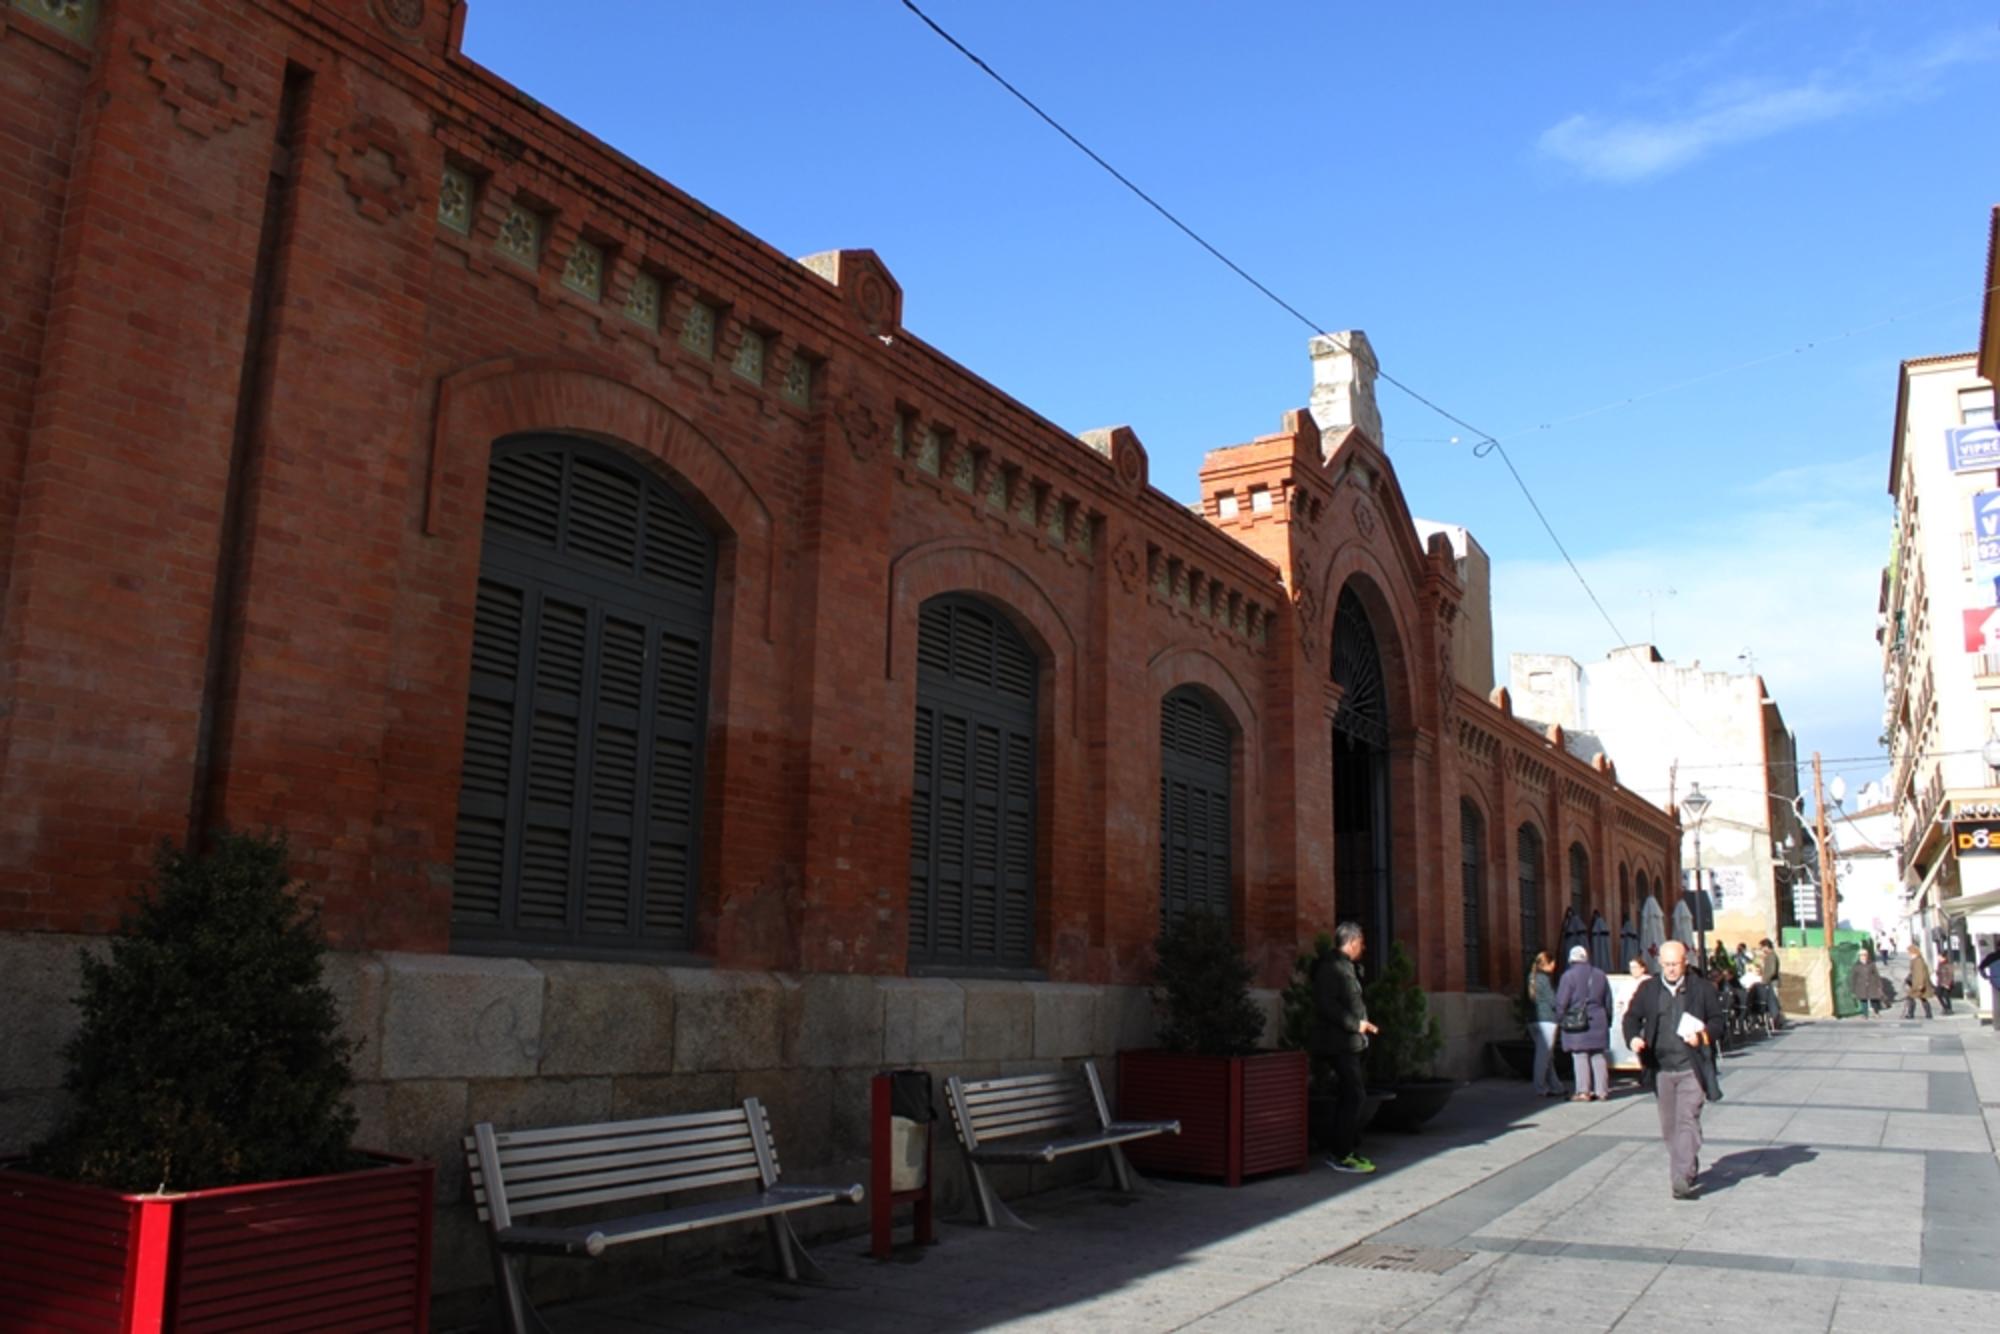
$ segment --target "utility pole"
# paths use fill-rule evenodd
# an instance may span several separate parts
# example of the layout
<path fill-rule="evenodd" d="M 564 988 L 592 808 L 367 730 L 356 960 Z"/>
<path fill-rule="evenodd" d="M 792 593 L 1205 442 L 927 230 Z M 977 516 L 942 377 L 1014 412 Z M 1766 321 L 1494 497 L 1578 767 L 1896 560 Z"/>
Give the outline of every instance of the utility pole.
<path fill-rule="evenodd" d="M 1821 877 L 1823 941 L 1827 957 L 1830 1016 L 1838 1018 L 1834 986 L 1835 973 L 1834 934 L 1837 898 L 1833 856 L 1830 845 L 1822 778 L 1820 753 L 1816 751 L 1813 756 L 1815 810 L 1815 828 Z"/>

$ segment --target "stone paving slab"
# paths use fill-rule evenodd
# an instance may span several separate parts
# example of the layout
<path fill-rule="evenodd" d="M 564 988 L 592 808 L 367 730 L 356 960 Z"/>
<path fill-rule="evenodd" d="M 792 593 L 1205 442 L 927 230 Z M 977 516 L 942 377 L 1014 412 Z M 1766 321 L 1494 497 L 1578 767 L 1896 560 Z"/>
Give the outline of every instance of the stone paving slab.
<path fill-rule="evenodd" d="M 1432 1129 L 1414 1136 L 1372 1135 L 1366 1147 L 1383 1169 L 1367 1179 L 1316 1170 L 1251 1183 L 1238 1190 L 1175 1181 L 1134 1202 L 1091 1189 L 1069 1189 L 1017 1202 L 1037 1232 L 1005 1234 L 947 1222 L 940 1246 L 881 1265 L 864 1257 L 865 1238 L 821 1242 L 815 1251 L 833 1279 L 826 1287 L 794 1287 L 760 1277 L 711 1272 L 547 1310 L 554 1334 L 776 1331 L 1245 1331 L 1324 1330 L 1633 1331 L 1742 1326 L 1749 1311 L 1757 1332 L 1986 1328 L 2000 1289 L 2000 1164 L 1990 1130 L 2000 1102 L 2000 1043 L 1964 1015 L 1928 1024 L 1803 1022 L 1730 1058 L 1723 1073 L 1729 1097 L 1708 1109 L 1702 1196 L 1694 1202 L 1669 1201 L 1653 1100 L 1623 1085 L 1605 1105 L 1541 1101 L 1520 1084 L 1486 1081 L 1462 1088 Z M 1348 1268 L 1324 1261 L 1362 1240 L 1453 1250 L 1466 1257 L 1438 1275 Z"/>

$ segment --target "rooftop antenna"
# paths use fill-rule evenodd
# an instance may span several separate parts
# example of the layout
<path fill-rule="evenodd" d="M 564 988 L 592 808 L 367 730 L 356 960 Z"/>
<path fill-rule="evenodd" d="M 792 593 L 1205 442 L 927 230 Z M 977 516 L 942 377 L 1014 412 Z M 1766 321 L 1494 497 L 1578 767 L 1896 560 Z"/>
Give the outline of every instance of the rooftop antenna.
<path fill-rule="evenodd" d="M 1656 617 L 1658 599 L 1676 596 L 1677 590 L 1671 587 L 1641 590 L 1639 595 L 1649 602 L 1649 629 L 1648 642 L 1657 646 Z"/>

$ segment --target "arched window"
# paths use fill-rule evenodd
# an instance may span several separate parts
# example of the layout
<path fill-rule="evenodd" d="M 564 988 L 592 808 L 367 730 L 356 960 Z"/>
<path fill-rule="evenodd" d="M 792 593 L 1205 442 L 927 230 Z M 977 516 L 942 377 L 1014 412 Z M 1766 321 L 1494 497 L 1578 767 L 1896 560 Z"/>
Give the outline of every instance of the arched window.
<path fill-rule="evenodd" d="M 1366 608 L 1352 585 L 1342 588 L 1334 611 L 1330 679 L 1340 692 L 1340 702 L 1331 725 L 1336 916 L 1358 923 L 1381 950 L 1395 934 L 1394 907 L 1390 895 L 1392 850 L 1388 745 L 1390 725 L 1388 686 L 1376 636 Z"/>
<path fill-rule="evenodd" d="M 1465 984 L 1468 989 L 1485 986 L 1482 943 L 1482 919 L 1485 821 L 1477 806 L 1470 799 L 1461 799 L 1461 892 L 1465 955 Z"/>
<path fill-rule="evenodd" d="M 1570 903 L 1578 918 L 1587 924 L 1589 918 L 1588 893 L 1589 871 L 1589 855 L 1581 843 L 1572 843 L 1569 853 Z"/>
<path fill-rule="evenodd" d="M 1165 695 L 1161 707 L 1161 812 L 1160 816 L 1161 914 L 1163 925 L 1189 909 L 1228 918 L 1230 911 L 1231 867 L 1231 731 L 1222 716 L 1195 689 L 1184 687 Z"/>
<path fill-rule="evenodd" d="M 538 436 L 505 440 L 495 447 L 487 488 L 454 862 L 454 939 L 565 947 L 678 949 L 690 946 L 697 881 L 707 671 L 714 572 L 714 541 L 690 508 L 662 481 L 607 446 L 562 437 Z"/>
<path fill-rule="evenodd" d="M 1619 867 L 1619 882 L 1618 901 L 1613 907 L 1612 913 L 1608 914 L 1612 919 L 1612 924 L 1615 928 L 1619 922 L 1629 911 L 1631 884 L 1630 870 L 1627 864 L 1621 863 Z"/>
<path fill-rule="evenodd" d="M 1548 947 L 1542 937 L 1541 906 L 1543 892 L 1543 840 L 1538 830 L 1531 824 L 1524 823 L 1517 829 L 1517 859 L 1520 911 L 1521 947 L 1524 967 L 1533 960 L 1536 953 Z"/>
<path fill-rule="evenodd" d="M 1038 665 L 1027 643 L 1005 618 L 975 599 L 949 593 L 930 599 L 920 608 L 909 902 L 910 962 L 913 966 L 1022 967 L 1032 965 L 1035 894 L 1036 733 Z"/>

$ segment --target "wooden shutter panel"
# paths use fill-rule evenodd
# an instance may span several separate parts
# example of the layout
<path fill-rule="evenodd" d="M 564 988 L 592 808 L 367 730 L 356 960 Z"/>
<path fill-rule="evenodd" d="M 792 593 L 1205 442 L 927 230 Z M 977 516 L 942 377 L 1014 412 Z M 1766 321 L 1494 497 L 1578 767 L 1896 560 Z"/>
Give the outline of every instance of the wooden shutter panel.
<path fill-rule="evenodd" d="M 1466 986 L 1473 987 L 1484 986 L 1482 914 L 1484 851 L 1484 818 L 1471 801 L 1461 800 L 1461 833 L 1462 851 L 1461 902 L 1465 957 Z"/>
<path fill-rule="evenodd" d="M 1522 824 L 1517 831 L 1518 884 L 1520 901 L 1521 947 L 1524 954 L 1524 965 L 1532 961 L 1535 953 L 1545 948 L 1541 929 L 1542 868 L 1542 841 L 1538 831 L 1532 825 Z"/>
<path fill-rule="evenodd" d="M 1184 688 L 1165 695 L 1161 707 L 1161 912 L 1163 924 L 1190 909 L 1229 918 L 1231 910 L 1232 824 L 1231 806 L 1230 731 L 1222 716 L 1197 692 Z"/>
<path fill-rule="evenodd" d="M 1036 776 L 1034 746 L 1037 663 L 1016 630 L 993 611 L 966 598 L 949 595 L 928 601 L 919 611 L 917 653 L 919 671 L 911 826 L 909 925 L 912 964 L 1024 968 L 1033 962 Z"/>
<path fill-rule="evenodd" d="M 616 947 L 689 945 L 696 871 L 713 542 L 680 499 L 621 455 L 588 442 L 536 437 L 501 444 L 490 467 L 454 875 L 454 932 L 472 938 Z"/>

